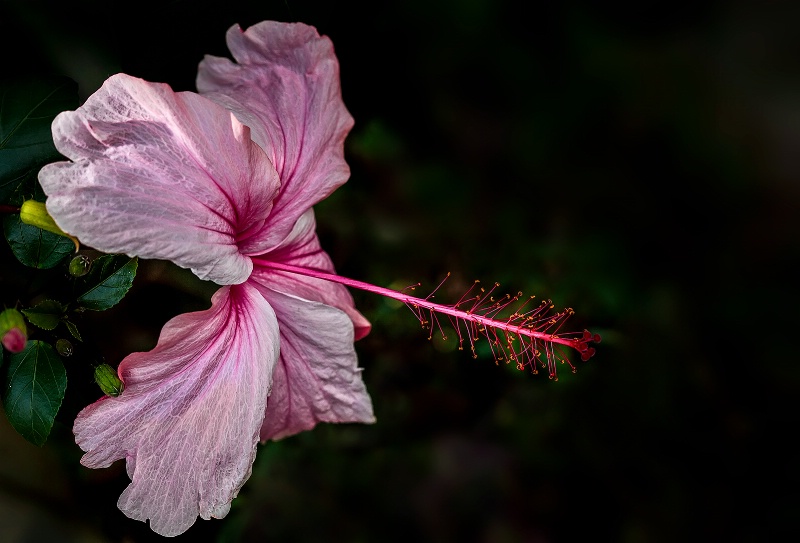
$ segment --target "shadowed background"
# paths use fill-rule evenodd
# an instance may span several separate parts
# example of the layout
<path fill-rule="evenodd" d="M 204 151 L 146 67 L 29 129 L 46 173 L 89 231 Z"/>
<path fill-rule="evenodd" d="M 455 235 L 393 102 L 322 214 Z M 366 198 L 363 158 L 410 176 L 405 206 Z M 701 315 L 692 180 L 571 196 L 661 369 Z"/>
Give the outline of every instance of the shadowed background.
<path fill-rule="evenodd" d="M 204 54 L 227 56 L 224 33 L 234 22 L 246 27 L 265 19 L 306 22 L 332 38 L 340 61 L 344 101 L 357 122 L 346 144 L 352 179 L 316 209 L 320 236 L 341 274 L 396 289 L 420 281 L 423 296 L 452 271 L 442 302 L 455 301 L 474 279 L 500 283 L 505 292 L 535 294 L 577 311 L 570 326 L 603 334 L 597 355 L 574 375 L 562 366 L 557 383 L 457 351 L 454 341 L 429 340 L 407 308 L 355 291 L 357 306 L 373 324 L 373 332 L 356 346 L 378 420 L 374 426 L 330 425 L 260 448 L 252 475 L 225 521 L 198 522 L 181 539 L 217 541 L 408 541 L 561 542 L 584 538 L 635 543 L 686 540 L 764 541 L 787 537 L 799 506 L 797 452 L 791 447 L 800 379 L 793 334 L 797 296 L 800 99 L 798 6 L 790 2 L 654 3 L 631 10 L 627 3 L 572 3 L 537 8 L 527 17 L 515 1 L 412 1 L 362 6 L 339 2 L 139 2 L 125 6 L 96 1 L 69 3 L 0 1 L 0 35 L 4 36 L 3 79 L 21 72 L 66 74 L 79 82 L 82 100 L 118 71 L 193 91 L 197 64 Z M 116 510 L 116 499 L 128 482 L 122 461 L 107 470 L 82 469 L 70 429 L 77 410 L 100 395 L 91 381 L 91 365 L 74 363 L 63 408 L 46 446 L 38 450 L 0 421 L 0 521 L 3 541 L 153 541 L 162 539 Z M 129 352 L 153 348 L 162 324 L 178 313 L 206 308 L 214 288 L 163 262 L 143 262 L 131 293 L 119 306 L 100 316 L 86 314 L 80 328 L 98 356 L 115 365 Z M 13 265 L 6 245 L 1 248 L 4 267 Z"/>

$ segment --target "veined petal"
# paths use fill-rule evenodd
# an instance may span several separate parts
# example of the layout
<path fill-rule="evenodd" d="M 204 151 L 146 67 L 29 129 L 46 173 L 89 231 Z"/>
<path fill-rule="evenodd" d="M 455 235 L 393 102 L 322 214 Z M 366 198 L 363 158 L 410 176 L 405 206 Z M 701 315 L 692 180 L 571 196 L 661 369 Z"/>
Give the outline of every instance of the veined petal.
<path fill-rule="evenodd" d="M 278 175 L 265 153 L 250 139 L 250 130 L 228 111 L 198 94 L 172 91 L 169 87 L 120 74 L 113 76 L 76 111 L 60 113 L 52 123 L 56 149 L 74 162 L 59 162 L 43 167 L 38 177 L 47 196 L 47 209 L 61 229 L 78 237 L 84 243 L 105 252 L 170 260 L 195 272 L 198 276 L 224 285 L 244 282 L 253 268 L 249 258 L 242 255 L 239 246 L 263 228 L 279 186 Z"/>
<path fill-rule="evenodd" d="M 355 329 L 355 340 L 365 337 L 371 329 L 370 323 L 355 307 L 354 300 L 346 287 L 340 284 L 291 273 L 263 267 L 255 263 L 252 278 L 262 285 L 295 295 L 303 299 L 320 302 L 337 308 L 345 312 L 350 318 Z M 272 261 L 336 274 L 331 258 L 321 247 L 318 237 L 315 232 L 316 225 L 313 209 L 310 209 L 298 219 L 289 235 L 264 257 Z"/>
<path fill-rule="evenodd" d="M 246 284 L 221 288 L 212 298 L 212 307 L 205 311 L 177 316 L 165 325 L 156 347 L 151 352 L 130 354 L 120 365 L 119 373 L 126 387 L 120 396 L 104 398 L 84 409 L 77 417 L 74 428 L 77 443 L 86 453 L 80 461 L 89 468 L 107 467 L 117 459 L 126 458 L 131 483 L 120 497 L 118 505 L 125 514 L 136 520 L 150 519 L 152 529 L 162 535 L 172 536 L 182 533 L 194 523 L 198 515 L 205 519 L 224 516 L 238 491 L 250 475 L 276 361 L 279 355 L 278 326 L 274 311 L 256 288 Z"/>
<path fill-rule="evenodd" d="M 278 439 L 311 429 L 319 422 L 352 422 L 371 423 L 375 421 L 371 401 L 362 379 L 353 344 L 353 328 L 348 315 L 333 307 L 274 290 L 258 283 L 254 283 L 275 310 L 279 323 L 281 347 L 279 365 L 275 368 L 273 384 L 261 432 L 261 440 Z"/>
<path fill-rule="evenodd" d="M 292 24 L 264 21 L 243 31 L 237 24 L 227 32 L 227 44 L 237 63 L 224 58 L 208 56 L 200 63 L 197 81 L 198 91 L 233 111 L 241 121 L 252 129 L 253 138 L 268 154 L 279 174 L 282 186 L 259 249 L 262 253 L 282 240 L 291 230 L 298 218 L 313 205 L 325 198 L 348 179 L 349 171 L 343 153 L 344 140 L 354 122 L 342 102 L 339 79 L 339 67 L 330 39 L 319 36 L 314 28 L 298 23 Z"/>

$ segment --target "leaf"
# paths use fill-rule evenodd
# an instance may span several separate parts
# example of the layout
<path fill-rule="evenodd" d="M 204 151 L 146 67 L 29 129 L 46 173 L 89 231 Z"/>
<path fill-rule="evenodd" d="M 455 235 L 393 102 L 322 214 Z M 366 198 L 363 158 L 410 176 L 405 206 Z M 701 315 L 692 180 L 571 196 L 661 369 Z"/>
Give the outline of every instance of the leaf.
<path fill-rule="evenodd" d="M 5 217 L 3 222 L 4 232 L 12 251 L 19 261 L 28 266 L 41 269 L 53 268 L 60 263 L 67 257 L 75 252 L 75 246 L 72 240 L 43 230 L 37 227 L 23 223 L 17 213 Z"/>
<path fill-rule="evenodd" d="M 138 260 L 124 255 L 104 255 L 95 260 L 89 273 L 76 281 L 76 301 L 81 308 L 99 311 L 105 310 L 115 305 L 123 298 L 130 288 L 136 273 Z"/>
<path fill-rule="evenodd" d="M 65 308 L 57 301 L 53 300 L 45 300 L 35 306 L 21 311 L 28 319 L 31 323 L 40 328 L 46 330 L 53 330 L 61 320 Z"/>
<path fill-rule="evenodd" d="M 66 77 L 3 81 L 0 85 L 0 202 L 6 203 L 10 196 L 22 186 L 35 185 L 36 175 L 42 165 L 61 158 L 54 145 L 51 130 L 51 124 L 56 115 L 62 111 L 76 109 L 78 105 L 77 84 Z"/>
<path fill-rule="evenodd" d="M 66 374 L 62 361 L 52 346 L 42 341 L 29 341 L 22 352 L 7 357 L 8 365 L 5 381 L 3 402 L 7 417 L 14 428 L 27 440 L 39 446 L 43 445 L 49 435 L 56 415 L 61 405 L 66 388 Z"/>
<path fill-rule="evenodd" d="M 74 338 L 79 341 L 83 341 L 81 336 L 76 325 L 70 321 L 65 318 L 63 321 L 67 328 Z"/>

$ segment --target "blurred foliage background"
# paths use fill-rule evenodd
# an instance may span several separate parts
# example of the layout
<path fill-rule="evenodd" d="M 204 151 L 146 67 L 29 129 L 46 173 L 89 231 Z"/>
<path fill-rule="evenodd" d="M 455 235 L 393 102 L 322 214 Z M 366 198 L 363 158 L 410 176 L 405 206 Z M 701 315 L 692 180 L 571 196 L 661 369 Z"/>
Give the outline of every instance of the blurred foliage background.
<path fill-rule="evenodd" d="M 375 327 L 356 347 L 379 422 L 374 426 L 332 425 L 261 447 L 252 474 L 226 521 L 200 521 L 181 538 L 188 541 L 408 541 L 562 542 L 586 539 L 627 542 L 785 540 L 794 529 L 798 510 L 797 406 L 800 377 L 795 344 L 800 180 L 800 87 L 798 26 L 800 7 L 796 2 L 569 2 L 538 5 L 498 0 L 447 0 L 361 3 L 278 0 L 211 2 L 164 0 L 110 5 L 107 1 L 57 2 L 0 0 L 3 79 L 25 72 L 65 74 L 79 82 L 82 100 L 118 71 L 193 91 L 197 64 L 204 54 L 227 55 L 224 33 L 235 22 L 245 27 L 265 19 L 306 22 L 333 39 L 341 66 L 344 101 L 357 121 L 346 146 L 352 180 L 316 208 L 320 236 L 342 275 L 396 288 L 419 281 L 431 288 L 450 270 L 450 295 L 457 298 L 473 278 L 553 299 L 557 306 L 577 309 L 571 325 L 604 334 L 596 356 L 554 382 L 458 352 L 453 342 L 429 341 L 408 309 L 356 291 L 357 305 Z M 81 468 L 70 422 L 89 398 L 99 397 L 88 368 L 72 368 L 65 403 L 47 446 L 37 449 L 0 421 L 0 539 L 4 541 L 139 542 L 159 540 L 144 524 L 128 520 L 116 508 L 116 499 L 128 482 L 122 461 L 104 471 Z M 163 323 L 176 314 L 207 307 L 214 287 L 165 262 L 142 262 L 134 287 L 122 304 L 101 316 L 86 315 L 80 327 L 99 357 L 115 365 L 130 351 L 152 348 Z M 6 246 L 0 250 L 6 273 L 11 259 Z"/>

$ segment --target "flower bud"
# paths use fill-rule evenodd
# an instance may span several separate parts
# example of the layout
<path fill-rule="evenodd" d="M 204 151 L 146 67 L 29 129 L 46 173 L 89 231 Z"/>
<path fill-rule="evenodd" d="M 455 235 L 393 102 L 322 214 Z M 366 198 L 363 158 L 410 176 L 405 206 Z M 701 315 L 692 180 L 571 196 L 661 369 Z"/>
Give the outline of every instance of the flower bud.
<path fill-rule="evenodd" d="M 55 346 L 57 351 L 60 355 L 64 357 L 70 357 L 73 353 L 73 346 L 71 342 L 66 339 L 62 338 L 57 340 Z"/>
<path fill-rule="evenodd" d="M 77 253 L 79 246 L 78 239 L 62 231 L 48 213 L 45 204 L 34 200 L 28 200 L 22 203 L 20 210 L 20 218 L 23 223 L 35 226 L 58 235 L 66 237 L 72 240 L 75 245 Z"/>
<path fill-rule="evenodd" d="M 89 270 L 91 266 L 91 260 L 85 255 L 77 255 L 70 261 L 68 269 L 71 276 L 76 277 L 80 277 L 86 274 Z"/>
<path fill-rule="evenodd" d="M 23 315 L 17 309 L 5 309 L 0 315 L 0 336 L 3 346 L 9 351 L 13 353 L 21 352 L 25 347 L 27 340 L 27 329 Z"/>
<path fill-rule="evenodd" d="M 117 397 L 124 391 L 124 384 L 118 377 L 116 370 L 107 364 L 101 364 L 95 368 L 94 377 L 96 382 L 105 394 L 112 397 Z"/>

